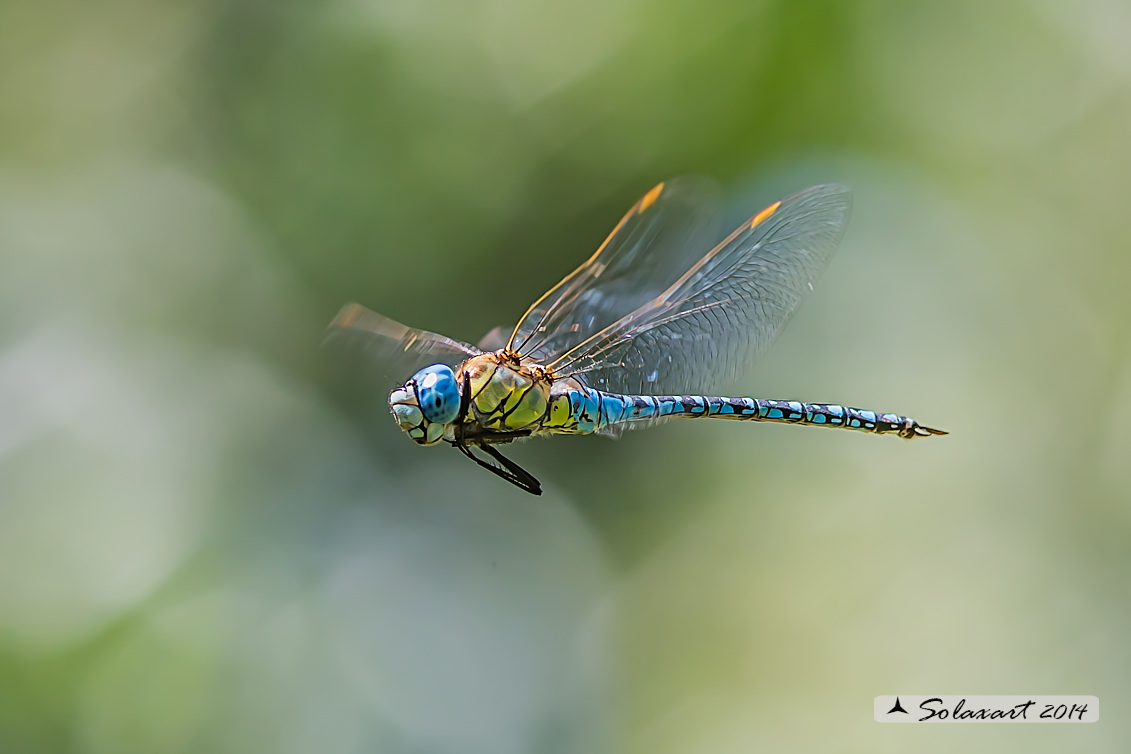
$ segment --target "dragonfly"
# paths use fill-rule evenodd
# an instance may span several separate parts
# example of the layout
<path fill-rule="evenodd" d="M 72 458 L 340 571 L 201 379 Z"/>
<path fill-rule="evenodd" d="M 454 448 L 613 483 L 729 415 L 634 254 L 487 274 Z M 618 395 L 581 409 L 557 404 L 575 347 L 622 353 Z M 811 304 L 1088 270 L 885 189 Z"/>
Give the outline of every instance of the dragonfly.
<path fill-rule="evenodd" d="M 475 345 L 402 324 L 355 303 L 346 304 L 329 325 L 327 338 L 356 337 L 387 373 L 412 376 L 388 395 L 388 405 L 398 426 L 421 447 L 449 444 L 479 465 L 531 494 L 542 494 L 539 480 L 501 452 L 499 446 L 532 437 L 563 434 L 612 436 L 680 417 L 780 423 L 842 428 L 909 439 L 948 434 L 904 416 L 829 403 L 716 396 L 719 387 L 737 379 L 764 352 L 812 289 L 844 236 L 851 208 L 851 192 L 839 185 L 817 185 L 789 196 L 760 210 L 712 248 L 715 227 L 711 187 L 702 178 L 684 177 L 657 184 L 633 205 L 591 257 L 530 305 L 513 329 L 496 328 Z"/>

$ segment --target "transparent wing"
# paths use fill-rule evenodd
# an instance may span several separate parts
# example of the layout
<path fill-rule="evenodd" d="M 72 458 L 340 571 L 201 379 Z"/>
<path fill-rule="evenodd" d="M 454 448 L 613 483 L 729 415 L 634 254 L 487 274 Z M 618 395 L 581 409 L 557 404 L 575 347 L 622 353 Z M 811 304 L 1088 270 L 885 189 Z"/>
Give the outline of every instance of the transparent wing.
<path fill-rule="evenodd" d="M 592 387 L 618 392 L 664 394 L 710 393 L 735 380 L 765 350 L 798 307 L 829 262 L 846 229 L 852 201 L 846 187 L 827 185 L 809 188 L 763 210 L 732 233 L 659 296 L 568 350 L 549 364 L 560 376 L 579 375 Z"/>
<path fill-rule="evenodd" d="M 509 342 L 510 348 L 541 361 L 548 361 L 584 341 L 656 296 L 668 287 L 687 269 L 689 253 L 695 255 L 707 248 L 718 235 L 717 188 L 709 179 L 696 176 L 683 176 L 657 185 L 637 201 L 591 257 L 533 304 L 514 329 Z"/>
<path fill-rule="evenodd" d="M 419 369 L 432 364 L 443 363 L 453 367 L 482 352 L 473 346 L 432 332 L 409 327 L 376 313 L 357 303 L 349 303 L 343 307 L 328 326 L 324 344 L 353 351 L 361 355 L 374 372 L 388 380 L 391 386 L 404 383 Z"/>
<path fill-rule="evenodd" d="M 476 344 L 477 348 L 484 352 L 491 352 L 504 348 L 507 344 L 509 336 L 512 331 L 511 327 L 497 326 L 486 333 Z"/>

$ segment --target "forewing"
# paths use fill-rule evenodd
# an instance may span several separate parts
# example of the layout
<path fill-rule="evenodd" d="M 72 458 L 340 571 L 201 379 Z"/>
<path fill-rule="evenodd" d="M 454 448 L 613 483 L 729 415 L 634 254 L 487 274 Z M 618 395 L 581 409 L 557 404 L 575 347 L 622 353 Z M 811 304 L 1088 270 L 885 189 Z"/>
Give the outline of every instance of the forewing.
<path fill-rule="evenodd" d="M 354 352 L 362 356 L 368 367 L 392 386 L 404 383 L 419 369 L 432 364 L 443 363 L 453 367 L 482 352 L 473 346 L 432 332 L 409 327 L 370 310 L 357 303 L 350 303 L 343 307 L 328 327 L 324 344 Z"/>
<path fill-rule="evenodd" d="M 850 193 L 842 186 L 826 185 L 809 188 L 767 208 L 738 228 L 663 293 L 562 355 L 550 364 L 560 376 L 577 374 L 593 387 L 616 392 L 662 394 L 710 393 L 736 380 L 770 344 L 813 287 L 844 235 L 851 207 Z"/>
<path fill-rule="evenodd" d="M 539 361 L 548 361 L 584 341 L 656 296 L 672 284 L 717 236 L 717 190 L 710 180 L 696 176 L 682 176 L 657 185 L 637 201 L 591 257 L 533 304 L 517 325 L 510 339 L 510 348 Z"/>

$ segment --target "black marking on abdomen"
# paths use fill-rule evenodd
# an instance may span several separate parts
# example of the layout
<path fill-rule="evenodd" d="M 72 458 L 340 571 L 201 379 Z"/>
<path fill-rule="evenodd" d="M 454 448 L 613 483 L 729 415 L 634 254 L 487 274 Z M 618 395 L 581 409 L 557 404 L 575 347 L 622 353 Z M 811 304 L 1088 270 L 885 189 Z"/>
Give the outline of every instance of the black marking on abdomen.
<path fill-rule="evenodd" d="M 947 433 L 935 429 L 924 427 L 906 416 L 848 407 L 838 404 L 820 404 L 789 400 L 777 400 L 740 397 L 713 397 L 693 395 L 659 396 L 618 395 L 621 416 L 608 423 L 612 425 L 657 417 L 694 417 L 800 424 L 848 428 L 880 434 L 896 433 L 905 438 Z M 604 404 L 602 397 L 608 394 L 592 390 L 598 406 L 600 420 L 598 426 L 605 427 Z M 648 414 L 641 416 L 638 411 L 648 410 Z"/>

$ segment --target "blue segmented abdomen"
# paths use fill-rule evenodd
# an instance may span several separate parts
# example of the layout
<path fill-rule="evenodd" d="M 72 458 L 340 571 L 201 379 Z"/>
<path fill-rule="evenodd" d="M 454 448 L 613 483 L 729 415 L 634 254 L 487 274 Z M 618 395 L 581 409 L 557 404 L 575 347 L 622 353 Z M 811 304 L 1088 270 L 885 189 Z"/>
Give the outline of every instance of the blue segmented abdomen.
<path fill-rule="evenodd" d="M 608 393 L 589 388 L 569 391 L 570 417 L 576 424 L 572 431 L 587 434 L 620 424 L 671 417 L 699 417 L 751 421 L 763 421 L 844 428 L 880 434 L 896 433 L 905 438 L 947 433 L 926 427 L 903 415 L 882 413 L 835 404 L 733 397 L 627 395 Z"/>

